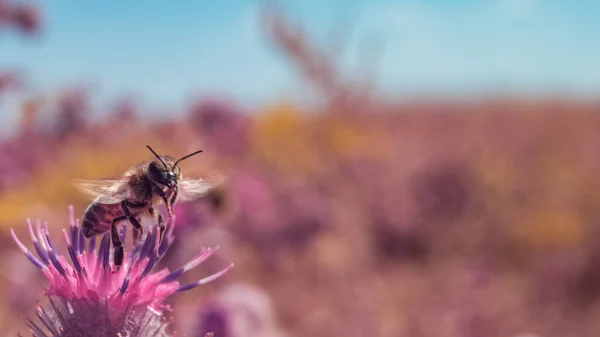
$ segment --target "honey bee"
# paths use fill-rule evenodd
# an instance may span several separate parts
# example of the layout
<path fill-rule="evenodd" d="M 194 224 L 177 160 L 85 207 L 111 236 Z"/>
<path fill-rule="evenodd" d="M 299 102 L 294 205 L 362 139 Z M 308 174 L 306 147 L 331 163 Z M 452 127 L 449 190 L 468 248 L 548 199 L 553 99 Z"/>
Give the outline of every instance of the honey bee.
<path fill-rule="evenodd" d="M 114 264 L 118 267 L 123 264 L 124 254 L 123 244 L 118 233 L 116 225 L 123 221 L 129 221 L 133 226 L 133 238 L 136 243 L 143 233 L 143 229 L 140 222 L 143 217 L 152 217 L 158 220 L 160 231 L 160 240 L 162 241 L 165 229 L 164 216 L 153 207 L 165 202 L 169 217 L 173 217 L 173 207 L 177 201 L 188 201 L 201 197 L 214 187 L 220 184 L 222 180 L 210 181 L 203 179 L 184 179 L 178 163 L 203 151 L 202 150 L 191 153 L 177 160 L 167 155 L 158 155 L 150 146 L 146 145 L 156 158 L 137 164 L 125 172 L 121 178 L 105 180 L 77 180 L 76 185 L 93 199 L 85 211 L 82 220 L 82 230 L 85 237 L 89 238 L 106 232 L 110 229 L 112 242 L 115 250 L 114 257 Z"/>

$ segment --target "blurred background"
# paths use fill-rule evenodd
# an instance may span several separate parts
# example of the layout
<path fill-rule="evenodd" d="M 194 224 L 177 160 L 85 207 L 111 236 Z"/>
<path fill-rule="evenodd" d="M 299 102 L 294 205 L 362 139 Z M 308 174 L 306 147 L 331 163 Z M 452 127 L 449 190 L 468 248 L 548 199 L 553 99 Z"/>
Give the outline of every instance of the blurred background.
<path fill-rule="evenodd" d="M 600 92 L 599 1 L 487 0 L 386 0 L 289 1 L 278 4 L 247 0 L 143 3 L 109 1 L 83 2 L 50 0 L 37 2 L 0 0 L 0 299 L 0 328 L 8 336 L 27 331 L 20 320 L 33 311 L 46 283 L 39 271 L 29 264 L 10 238 L 10 227 L 26 239 L 25 217 L 46 220 L 54 234 L 67 225 L 67 206 L 73 204 L 79 217 L 89 201 L 71 186 L 71 178 L 115 178 L 134 163 L 151 157 L 144 144 L 177 157 L 201 148 L 206 152 L 182 164 L 183 173 L 196 178 L 213 171 L 228 175 L 227 183 L 201 200 L 176 206 L 178 240 L 162 264 L 174 269 L 190 259 L 203 245 L 221 245 L 217 255 L 182 279 L 187 283 L 236 262 L 234 270 L 218 281 L 173 299 L 173 328 L 191 337 L 214 331 L 215 337 L 310 336 L 454 337 L 505 336 L 597 336 L 600 329 L 600 149 L 600 102 L 595 95 Z"/>

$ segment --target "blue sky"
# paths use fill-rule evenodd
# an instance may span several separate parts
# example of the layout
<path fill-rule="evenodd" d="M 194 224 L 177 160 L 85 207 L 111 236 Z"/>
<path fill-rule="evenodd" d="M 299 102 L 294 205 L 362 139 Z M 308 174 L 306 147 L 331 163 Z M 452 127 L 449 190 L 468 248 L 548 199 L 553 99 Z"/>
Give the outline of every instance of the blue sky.
<path fill-rule="evenodd" d="M 447 94 L 479 94 L 495 90 L 541 93 L 564 92 L 572 94 L 589 94 L 600 91 L 600 8 L 600 1 L 594 0 L 300 0 L 283 2 L 292 19 L 305 25 L 316 41 L 326 46 L 340 27 L 351 27 L 346 49 L 340 61 L 352 76 L 368 75 L 377 63 L 377 80 L 383 90 L 400 95 L 429 92 Z M 154 107 L 181 105 L 194 93 L 223 93 L 245 102 L 263 102 L 289 96 L 302 96 L 304 92 L 294 70 L 268 43 L 260 32 L 257 0 L 115 1 L 46 0 L 40 2 L 45 10 L 45 29 L 40 39 L 30 40 L 7 34 L 0 35 L 0 68 L 16 67 L 25 69 L 36 88 L 50 90 L 76 83 L 97 83 L 97 96 L 109 99 L 132 93 Z M 375 42 L 382 42 L 383 52 L 379 58 L 371 60 L 361 56 Z M 2 101 L 0 122 L 13 119 L 9 102 Z"/>

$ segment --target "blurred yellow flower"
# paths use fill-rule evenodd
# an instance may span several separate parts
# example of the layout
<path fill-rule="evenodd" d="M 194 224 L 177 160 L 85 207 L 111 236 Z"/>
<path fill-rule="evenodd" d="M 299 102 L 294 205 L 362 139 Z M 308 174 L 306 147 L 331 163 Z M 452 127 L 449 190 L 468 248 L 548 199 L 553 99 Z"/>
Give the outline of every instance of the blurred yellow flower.
<path fill-rule="evenodd" d="M 583 240 L 586 234 L 586 225 L 575 210 L 567 209 L 562 209 L 548 205 L 532 208 L 528 213 L 521 216 L 521 220 L 514 224 L 514 230 L 513 234 L 515 238 L 520 244 L 533 250 L 543 250 L 555 248 L 571 248 L 580 244 Z"/>
<path fill-rule="evenodd" d="M 287 104 L 283 104 L 268 108 L 257 118 L 252 135 L 253 149 L 257 156 L 268 163 L 273 165 L 278 169 L 284 171 L 299 172 L 314 171 L 321 163 L 318 153 L 318 146 L 313 140 L 313 135 L 309 126 L 307 116 L 291 105 Z"/>

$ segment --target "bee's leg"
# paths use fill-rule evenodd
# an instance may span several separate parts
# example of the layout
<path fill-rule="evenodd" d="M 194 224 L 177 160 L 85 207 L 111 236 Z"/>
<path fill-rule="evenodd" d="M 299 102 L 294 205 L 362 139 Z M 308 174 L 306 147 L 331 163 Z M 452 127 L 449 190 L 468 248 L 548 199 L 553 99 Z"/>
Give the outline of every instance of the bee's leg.
<path fill-rule="evenodd" d="M 165 201 L 166 206 L 169 218 L 170 217 L 172 217 L 174 213 L 172 207 L 172 205 L 169 200 L 165 197 L 164 201 Z"/>
<path fill-rule="evenodd" d="M 155 193 L 160 197 L 162 198 L 167 208 L 167 210 L 169 214 L 169 216 L 172 216 L 173 214 L 172 205 L 166 195 L 164 191 L 155 184 L 153 187 L 154 193 Z"/>
<path fill-rule="evenodd" d="M 123 201 L 121 204 L 123 211 L 124 212 L 126 217 L 133 226 L 134 227 L 133 232 L 133 241 L 134 245 L 136 244 L 139 238 L 143 233 L 143 229 L 137 218 L 133 215 L 131 213 L 129 209 L 129 207 L 136 208 L 140 208 L 145 206 L 147 205 L 142 205 L 134 204 L 132 203 L 127 201 Z"/>
<path fill-rule="evenodd" d="M 163 216 L 161 213 L 158 213 L 158 222 L 160 230 L 160 240 L 161 244 L 164 237 L 164 233 L 166 228 Z"/>
<path fill-rule="evenodd" d="M 119 222 L 127 219 L 127 216 L 121 216 L 114 219 L 112 223 L 111 230 L 111 237 L 114 249 L 114 265 L 118 267 L 122 265 L 124 257 L 124 251 L 123 244 L 118 233 L 116 225 Z"/>
<path fill-rule="evenodd" d="M 156 211 L 153 207 L 149 207 L 148 209 L 151 215 L 152 215 L 158 218 L 158 223 L 160 231 L 160 242 L 162 242 L 164 236 L 165 228 L 166 228 L 163 215 L 159 212 Z"/>
<path fill-rule="evenodd" d="M 125 200 L 125 201 L 122 202 L 129 208 L 136 209 L 143 208 L 147 206 L 147 204 L 145 203 L 136 204 Z"/>
<path fill-rule="evenodd" d="M 138 219 L 134 217 L 131 217 L 128 219 L 133 226 L 134 226 L 133 231 L 133 238 L 134 246 L 138 241 L 141 236 L 142 236 L 143 232 L 143 228 L 140 223 Z"/>
<path fill-rule="evenodd" d="M 172 208 L 175 204 L 177 200 L 178 196 L 178 188 L 176 185 L 173 190 L 173 193 L 169 201 L 170 209 L 171 207 L 171 212 L 170 216 L 172 216 L 173 210 L 172 212 Z"/>

